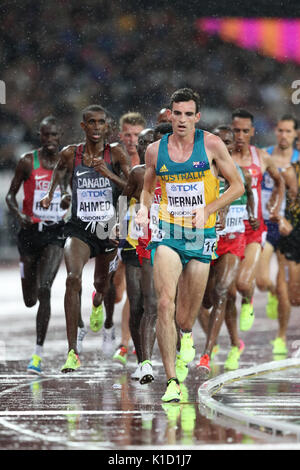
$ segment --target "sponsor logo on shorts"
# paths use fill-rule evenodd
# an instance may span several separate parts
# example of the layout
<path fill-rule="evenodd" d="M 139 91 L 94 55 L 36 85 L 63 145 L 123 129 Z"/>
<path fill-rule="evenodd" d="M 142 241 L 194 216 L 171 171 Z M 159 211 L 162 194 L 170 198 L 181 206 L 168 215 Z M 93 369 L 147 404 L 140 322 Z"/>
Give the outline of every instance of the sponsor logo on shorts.
<path fill-rule="evenodd" d="M 105 253 L 111 252 L 115 250 L 117 248 L 113 247 L 110 247 L 112 248 L 105 248 Z"/>

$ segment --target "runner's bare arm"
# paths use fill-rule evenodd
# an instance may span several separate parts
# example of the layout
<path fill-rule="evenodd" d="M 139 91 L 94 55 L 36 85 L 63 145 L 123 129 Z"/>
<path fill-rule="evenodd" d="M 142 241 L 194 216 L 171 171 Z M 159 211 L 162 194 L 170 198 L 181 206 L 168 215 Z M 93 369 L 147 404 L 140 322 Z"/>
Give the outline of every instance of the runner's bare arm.
<path fill-rule="evenodd" d="M 296 173 L 293 166 L 291 166 L 286 169 L 283 169 L 281 174 L 284 180 L 288 195 L 290 200 L 293 201 L 295 200 L 298 194 L 298 183 Z"/>
<path fill-rule="evenodd" d="M 127 156 L 124 151 L 122 147 L 119 145 L 112 148 L 111 152 L 113 165 L 115 168 L 119 167 L 123 177 L 114 172 L 110 171 L 103 159 L 100 160 L 95 157 L 92 162 L 94 169 L 104 176 L 109 178 L 113 182 L 123 190 L 126 185 L 129 175 L 130 168 Z"/>
<path fill-rule="evenodd" d="M 252 189 L 252 178 L 250 172 L 245 168 L 240 167 L 242 169 L 245 179 L 245 189 L 247 197 L 247 207 L 248 219 L 251 226 L 253 230 L 257 230 L 260 226 L 260 220 L 255 217 L 255 204 L 254 197 Z"/>
<path fill-rule="evenodd" d="M 270 220 L 277 221 L 279 215 L 279 211 L 281 206 L 285 191 L 285 185 L 284 180 L 281 175 L 280 172 L 273 162 L 271 157 L 266 151 L 261 150 L 259 151 L 262 163 L 262 169 L 264 167 L 274 181 L 274 187 L 270 198 L 267 207 L 269 211 L 270 215 Z"/>
<path fill-rule="evenodd" d="M 50 205 L 55 190 L 58 185 L 61 185 L 62 188 L 64 188 L 64 180 L 66 183 L 66 175 L 71 173 L 73 167 L 73 163 L 75 147 L 73 145 L 63 148 L 59 154 L 59 158 L 53 172 L 48 192 L 41 201 L 41 204 L 43 208 L 47 209 Z"/>
<path fill-rule="evenodd" d="M 17 201 L 16 196 L 21 186 L 29 177 L 31 172 L 32 164 L 32 154 L 28 153 L 23 155 L 20 159 L 18 163 L 8 192 L 6 196 L 6 202 L 9 209 L 11 213 L 15 215 L 23 227 L 33 223 L 30 217 L 24 214 L 19 210 L 19 206 Z"/>
<path fill-rule="evenodd" d="M 141 193 L 140 200 L 140 208 L 137 214 L 136 223 L 144 225 L 148 223 L 148 212 L 151 206 L 153 199 L 156 186 L 157 175 L 156 174 L 156 165 L 158 152 L 159 142 L 161 141 L 156 141 L 148 146 L 145 155 L 146 171 L 145 171 L 143 188 Z"/>

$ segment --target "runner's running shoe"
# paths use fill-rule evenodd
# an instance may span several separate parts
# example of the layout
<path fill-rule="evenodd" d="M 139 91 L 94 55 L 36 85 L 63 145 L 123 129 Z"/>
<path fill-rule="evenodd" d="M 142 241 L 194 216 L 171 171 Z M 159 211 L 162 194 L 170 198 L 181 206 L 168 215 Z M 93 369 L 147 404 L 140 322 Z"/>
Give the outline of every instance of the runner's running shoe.
<path fill-rule="evenodd" d="M 136 380 L 139 381 L 141 377 L 141 364 L 140 362 L 137 366 L 136 370 L 131 374 L 131 378 L 132 380 Z"/>
<path fill-rule="evenodd" d="M 278 301 L 277 297 L 269 292 L 268 293 L 268 301 L 266 307 L 266 313 L 268 318 L 273 319 L 277 319 L 278 317 Z"/>
<path fill-rule="evenodd" d="M 176 375 L 177 378 L 180 383 L 184 382 L 188 374 L 189 370 L 186 363 L 183 361 L 182 360 L 180 356 L 180 353 L 177 353 L 176 358 L 176 363 L 175 367 Z"/>
<path fill-rule="evenodd" d="M 104 327 L 102 331 L 103 332 L 102 345 L 102 350 L 103 354 L 107 357 L 112 357 L 115 349 L 115 328 L 113 325 L 112 327 L 108 329 Z"/>
<path fill-rule="evenodd" d="M 125 366 L 127 362 L 128 348 L 121 345 L 117 350 L 113 356 L 113 360 L 120 362 L 121 364 Z"/>
<path fill-rule="evenodd" d="M 217 354 L 218 354 L 220 350 L 220 346 L 217 344 L 213 347 L 211 355 L 211 360 L 213 360 Z"/>
<path fill-rule="evenodd" d="M 154 380 L 152 364 L 151 363 L 149 360 L 145 360 L 141 365 L 141 369 L 140 374 L 141 375 L 140 379 L 140 383 L 142 384 L 146 384 L 151 382 Z"/>
<path fill-rule="evenodd" d="M 240 317 L 240 330 L 242 331 L 246 331 L 250 330 L 253 324 L 255 316 L 254 317 L 254 312 L 253 305 L 250 303 L 244 303 L 241 308 Z"/>
<path fill-rule="evenodd" d="M 61 370 L 62 373 L 66 373 L 73 372 L 79 368 L 81 364 L 78 356 L 74 351 L 72 348 L 68 354 L 67 360 Z"/>
<path fill-rule="evenodd" d="M 205 372 L 205 373 L 209 374 L 211 369 L 210 366 L 210 359 L 208 354 L 204 354 L 206 355 L 201 356 L 198 364 L 197 365 L 197 369 L 198 369 Z"/>
<path fill-rule="evenodd" d="M 29 373 L 40 374 L 42 373 L 41 361 L 42 361 L 41 357 L 35 354 L 33 354 L 29 364 L 27 368 L 27 372 Z"/>
<path fill-rule="evenodd" d="M 189 333 L 183 333 L 181 337 L 180 357 L 182 361 L 186 363 L 186 364 L 190 362 L 194 359 L 196 351 L 194 347 L 194 346 L 192 334 L 191 332 Z"/>
<path fill-rule="evenodd" d="M 85 337 L 88 331 L 85 327 L 79 328 L 78 326 L 77 343 L 77 350 L 79 355 L 82 351 L 82 346 L 83 340 Z"/>
<path fill-rule="evenodd" d="M 168 380 L 167 384 L 167 388 L 165 393 L 162 398 L 162 401 L 167 402 L 180 402 L 182 398 L 182 396 L 178 380 L 176 378 L 172 378 Z"/>
<path fill-rule="evenodd" d="M 275 355 L 285 355 L 288 353 L 288 349 L 287 348 L 286 343 L 282 338 L 278 337 L 270 343 L 274 346 L 273 347 L 272 353 Z"/>
<path fill-rule="evenodd" d="M 231 350 L 229 352 L 226 360 L 224 364 L 224 368 L 228 370 L 235 370 L 239 368 L 239 363 L 240 355 L 241 355 L 243 351 L 245 346 L 243 341 L 241 339 L 240 341 L 240 345 L 239 349 L 237 346 L 232 346 Z"/>
<path fill-rule="evenodd" d="M 103 325 L 104 319 L 104 314 L 102 302 L 100 305 L 96 307 L 92 304 L 92 312 L 90 316 L 90 327 L 93 332 L 97 332 L 100 331 Z M 92 300 L 93 302 L 96 293 L 95 290 L 92 295 Z"/>

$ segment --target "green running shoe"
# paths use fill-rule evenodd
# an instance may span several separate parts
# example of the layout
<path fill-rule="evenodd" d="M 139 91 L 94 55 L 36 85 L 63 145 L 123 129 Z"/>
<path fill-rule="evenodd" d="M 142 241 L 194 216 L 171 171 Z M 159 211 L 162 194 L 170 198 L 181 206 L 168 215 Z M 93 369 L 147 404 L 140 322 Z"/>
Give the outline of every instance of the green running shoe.
<path fill-rule="evenodd" d="M 92 312 L 90 316 L 90 327 L 93 332 L 97 332 L 100 331 L 103 325 L 104 321 L 104 314 L 102 302 L 100 305 L 96 307 L 92 304 Z M 96 292 L 94 291 L 92 296 L 92 300 L 94 300 L 94 299 Z"/>
<path fill-rule="evenodd" d="M 239 360 L 242 353 L 244 349 L 244 343 L 241 339 L 240 342 L 240 348 L 236 347 L 238 346 L 233 346 L 229 352 L 226 360 L 224 364 L 224 369 L 229 370 L 235 370 L 239 368 Z"/>
<path fill-rule="evenodd" d="M 278 337 L 275 340 L 271 341 L 272 346 L 273 344 L 273 349 L 272 351 L 273 355 L 285 355 L 288 353 L 288 349 L 287 348 L 286 343 L 282 338 Z"/>
<path fill-rule="evenodd" d="M 178 380 L 176 378 L 172 378 L 168 380 L 167 384 L 167 388 L 165 393 L 162 398 L 162 401 L 167 402 L 180 402 L 182 398 L 182 396 Z"/>
<path fill-rule="evenodd" d="M 184 382 L 188 374 L 189 370 L 185 362 L 181 360 L 180 354 L 179 352 L 176 356 L 176 363 L 175 367 L 176 375 L 177 378 L 180 383 Z"/>
<path fill-rule="evenodd" d="M 250 303 L 244 303 L 246 304 L 242 304 L 240 315 L 240 330 L 242 331 L 246 331 L 250 330 L 253 324 L 255 316 L 254 315 L 253 305 Z"/>
<path fill-rule="evenodd" d="M 181 360 L 187 364 L 193 360 L 195 356 L 196 350 L 195 351 L 192 334 L 190 331 L 190 333 L 186 333 L 182 334 L 181 339 L 180 356 Z"/>
<path fill-rule="evenodd" d="M 118 348 L 113 356 L 113 360 L 116 361 L 120 362 L 121 364 L 125 366 L 127 362 L 128 350 L 128 348 L 124 346 L 120 345 L 120 347 Z"/>
<path fill-rule="evenodd" d="M 73 348 L 68 354 L 67 360 L 61 370 L 62 373 L 66 373 L 73 372 L 81 366 L 80 361 L 78 355 L 74 352 Z"/>
<path fill-rule="evenodd" d="M 277 319 L 278 317 L 278 301 L 277 297 L 269 292 L 268 293 L 268 301 L 266 307 L 266 313 L 268 318 L 273 319 Z"/>

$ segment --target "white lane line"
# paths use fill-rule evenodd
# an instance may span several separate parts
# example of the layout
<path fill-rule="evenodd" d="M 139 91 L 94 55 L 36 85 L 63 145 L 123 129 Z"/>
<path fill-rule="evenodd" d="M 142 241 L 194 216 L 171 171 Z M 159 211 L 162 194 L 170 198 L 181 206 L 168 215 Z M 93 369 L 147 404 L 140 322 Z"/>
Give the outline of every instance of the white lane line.
<path fill-rule="evenodd" d="M 264 428 L 270 428 L 275 433 L 279 431 L 287 433 L 292 433 L 297 435 L 297 439 L 300 439 L 300 426 L 293 423 L 282 423 L 270 418 L 265 418 L 261 416 L 251 416 L 245 412 L 234 409 L 228 405 L 225 405 L 212 398 L 215 393 L 220 391 L 222 387 L 232 382 L 247 378 L 249 378 L 274 371 L 284 370 L 293 367 L 300 367 L 300 358 L 285 359 L 287 360 L 269 362 L 248 368 L 226 373 L 205 382 L 199 387 L 198 394 L 200 402 L 210 409 L 216 415 L 220 414 L 224 416 L 230 417 L 236 420 L 245 422 L 249 426 L 254 425 L 258 425 Z"/>
<path fill-rule="evenodd" d="M 10 416 L 22 417 L 23 416 L 56 416 L 79 415 L 118 415 L 135 414 L 140 415 L 140 411 L 136 410 L 113 410 L 108 410 L 26 410 L 20 411 L 16 410 L 14 411 L 10 410 L 0 411 L 0 415 L 5 417 Z M 154 414 L 152 412 L 148 414 Z"/>

